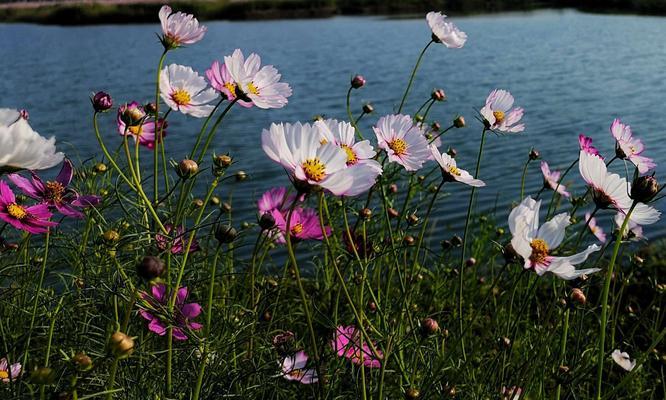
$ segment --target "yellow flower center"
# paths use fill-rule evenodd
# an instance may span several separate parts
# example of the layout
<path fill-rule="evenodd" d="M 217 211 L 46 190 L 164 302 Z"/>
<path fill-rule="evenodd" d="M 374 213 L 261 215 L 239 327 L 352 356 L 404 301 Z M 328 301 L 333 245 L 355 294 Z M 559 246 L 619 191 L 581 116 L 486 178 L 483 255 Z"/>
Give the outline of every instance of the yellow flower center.
<path fill-rule="evenodd" d="M 405 154 L 407 149 L 407 143 L 402 139 L 398 138 L 388 143 L 389 148 L 393 150 L 396 155 L 400 156 Z"/>
<path fill-rule="evenodd" d="M 296 235 L 301 233 L 302 232 L 304 228 L 302 224 L 300 223 L 298 223 L 292 227 L 290 228 L 292 235 Z"/>
<path fill-rule="evenodd" d="M 449 173 L 453 175 L 460 176 L 461 174 L 460 170 L 455 166 L 450 165 L 449 168 Z"/>
<path fill-rule="evenodd" d="M 250 82 L 247 86 L 247 90 L 251 93 L 255 95 L 259 95 L 259 89 L 255 86 L 254 82 Z"/>
<path fill-rule="evenodd" d="M 288 373 L 289 376 L 294 378 L 301 379 L 305 376 L 305 372 L 303 370 L 299 369 L 294 369 Z"/>
<path fill-rule="evenodd" d="M 138 125 L 134 126 L 130 126 L 128 129 L 130 133 L 138 137 L 142 135 L 143 128 L 142 125 Z"/>
<path fill-rule="evenodd" d="M 25 208 L 15 203 L 12 203 L 7 206 L 7 211 L 9 215 L 16 219 L 21 220 L 25 218 L 28 214 L 25 209 Z"/>
<path fill-rule="evenodd" d="M 325 175 L 325 166 L 318 158 L 314 158 L 306 161 L 301 165 L 307 178 L 313 181 L 318 182 L 324 179 Z"/>
<path fill-rule="evenodd" d="M 530 261 L 535 264 L 543 264 L 546 260 L 549 254 L 549 249 L 547 243 L 542 239 L 533 239 L 530 245 L 532 249 L 532 253 L 530 257 Z"/>
<path fill-rule="evenodd" d="M 57 203 L 60 203 L 65 192 L 64 186 L 60 183 L 56 181 L 48 181 L 46 184 L 47 197 Z"/>
<path fill-rule="evenodd" d="M 346 152 L 347 158 L 346 164 L 348 165 L 352 165 L 357 164 L 358 160 L 355 154 L 351 148 L 352 147 L 350 147 L 346 145 L 341 145 L 341 148 Z"/>
<path fill-rule="evenodd" d="M 191 97 L 189 93 L 183 89 L 179 89 L 174 92 L 173 92 L 171 96 L 173 101 L 178 105 L 181 106 L 189 105 L 191 101 Z"/>
<path fill-rule="evenodd" d="M 231 95 L 235 97 L 236 89 L 237 85 L 235 83 L 231 82 L 228 82 L 224 84 L 224 86 L 231 94 Z"/>
<path fill-rule="evenodd" d="M 328 140 L 324 138 L 323 137 L 320 141 L 320 145 L 323 145 L 328 143 Z"/>
<path fill-rule="evenodd" d="M 9 377 L 9 375 L 8 371 L 2 370 L 0 370 L 0 379 L 8 379 Z"/>
<path fill-rule="evenodd" d="M 498 124 L 504 121 L 505 115 L 506 114 L 502 111 L 494 111 L 493 114 L 496 120 L 496 124 L 497 122 Z"/>

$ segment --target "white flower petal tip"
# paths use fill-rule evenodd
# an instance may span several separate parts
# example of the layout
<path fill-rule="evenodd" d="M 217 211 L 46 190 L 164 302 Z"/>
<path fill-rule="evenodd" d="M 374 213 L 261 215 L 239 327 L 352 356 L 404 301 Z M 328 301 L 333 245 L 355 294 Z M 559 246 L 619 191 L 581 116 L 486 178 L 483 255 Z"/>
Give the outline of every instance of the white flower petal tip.
<path fill-rule="evenodd" d="M 615 349 L 611 355 L 611 356 L 615 363 L 625 370 L 628 371 L 632 371 L 636 365 L 636 361 L 631 359 L 628 353 L 622 352 L 618 349 Z"/>

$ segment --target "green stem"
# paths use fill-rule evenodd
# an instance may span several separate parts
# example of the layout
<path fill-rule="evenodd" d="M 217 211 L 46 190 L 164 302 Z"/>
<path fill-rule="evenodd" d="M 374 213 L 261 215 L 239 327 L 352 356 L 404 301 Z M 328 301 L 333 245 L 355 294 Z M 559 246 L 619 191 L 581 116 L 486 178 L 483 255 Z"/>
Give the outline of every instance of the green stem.
<path fill-rule="evenodd" d="M 94 129 L 99 145 L 105 156 L 122 179 L 129 185 L 131 189 L 135 190 L 134 185 L 130 180 L 123 172 L 119 167 L 112 156 L 111 156 L 102 139 L 101 135 L 99 131 L 97 118 L 98 114 L 96 111 L 93 116 L 93 123 Z"/>
<path fill-rule="evenodd" d="M 197 157 L 197 162 L 199 165 L 202 161 L 205 155 L 218 127 L 226 115 L 238 100 L 238 98 L 236 98 L 228 104 L 228 105 L 218 117 L 210 132 L 209 133 L 203 148 L 198 158 Z"/>
<path fill-rule="evenodd" d="M 399 114 L 401 113 L 412 85 L 415 76 L 424 55 L 426 51 L 433 42 L 434 44 L 434 40 L 431 40 L 422 50 L 418 57 L 417 61 L 411 73 L 409 81 L 404 93 L 397 113 Z"/>
<path fill-rule="evenodd" d="M 159 200 L 158 175 L 159 142 L 162 132 L 160 128 L 159 119 L 160 91 L 160 77 L 162 69 L 168 50 L 169 49 L 165 48 L 159 60 L 157 71 L 155 94 L 155 112 L 154 116 L 155 124 L 155 133 L 153 153 L 154 169 L 153 173 L 154 195 L 154 200 L 156 204 Z"/>
<path fill-rule="evenodd" d="M 531 158 L 528 158 L 528 159 L 524 166 L 521 178 L 521 179 L 520 202 L 524 197 L 524 192 L 525 180 L 529 163 L 531 162 Z M 558 185 L 559 187 L 559 183 L 558 181 Z"/>
<path fill-rule="evenodd" d="M 28 337 L 26 343 L 22 365 L 24 366 L 27 365 L 27 361 L 29 352 L 29 348 L 31 339 L 31 335 L 34 328 L 34 324 L 40 295 L 42 288 L 45 276 L 46 266 L 47 261 L 49 252 L 50 236 L 50 228 L 47 228 L 45 243 L 44 254 L 38 283 L 38 287 L 33 304 L 31 316 L 31 320 L 28 332 Z"/>
<path fill-rule="evenodd" d="M 560 346 L 560 351 L 559 360 L 561 366 L 564 363 L 565 359 L 567 340 L 569 324 L 570 308 L 567 308 L 564 315 L 564 319 L 562 336 Z M 561 394 L 561 383 L 558 383 L 556 391 L 556 400 L 560 400 Z"/>

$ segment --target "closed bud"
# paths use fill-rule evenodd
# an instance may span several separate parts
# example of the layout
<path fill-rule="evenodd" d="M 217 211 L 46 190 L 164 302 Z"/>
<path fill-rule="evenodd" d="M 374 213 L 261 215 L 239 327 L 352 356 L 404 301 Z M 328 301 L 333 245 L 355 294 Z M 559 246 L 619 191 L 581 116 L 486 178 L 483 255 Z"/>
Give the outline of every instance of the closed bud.
<path fill-rule="evenodd" d="M 226 168 L 230 166 L 232 164 L 233 160 L 231 156 L 227 155 L 219 155 L 214 157 L 214 163 L 217 167 L 222 168 Z"/>
<path fill-rule="evenodd" d="M 259 226 L 260 226 L 262 230 L 269 230 L 275 227 L 276 223 L 275 219 L 271 213 L 267 212 L 263 214 L 262 214 L 259 220 Z"/>
<path fill-rule="evenodd" d="M 364 208 L 360 210 L 360 216 L 365 219 L 370 219 L 372 215 L 372 211 L 368 208 Z"/>
<path fill-rule="evenodd" d="M 221 208 L 224 212 L 228 213 L 231 212 L 232 208 L 231 204 L 227 202 L 223 202 L 221 206 Z"/>
<path fill-rule="evenodd" d="M 89 371 L 93 366 L 93 362 L 91 358 L 83 352 L 78 352 L 73 356 L 71 360 L 75 366 L 79 371 Z"/>
<path fill-rule="evenodd" d="M 452 147 L 449 147 L 447 151 L 447 153 L 451 158 L 455 158 L 457 154 L 457 153 L 456 149 Z"/>
<path fill-rule="evenodd" d="M 374 108 L 371 103 L 367 103 L 363 105 L 363 112 L 366 114 L 370 114 L 374 112 Z"/>
<path fill-rule="evenodd" d="M 165 265 L 163 261 L 159 258 L 155 256 L 145 256 L 142 260 L 137 266 L 137 274 L 142 278 L 149 281 L 157 278 L 162 275 L 165 269 Z"/>
<path fill-rule="evenodd" d="M 463 116 L 459 116 L 455 118 L 453 122 L 454 127 L 458 128 L 462 128 L 465 127 L 465 120 Z"/>
<path fill-rule="evenodd" d="M 237 182 L 239 182 L 243 181 L 247 179 L 247 174 L 246 172 L 241 170 L 242 171 L 238 171 L 235 176 Z"/>
<path fill-rule="evenodd" d="M 651 201 L 656 195 L 659 191 L 659 185 L 656 178 L 653 176 L 640 176 L 634 180 L 631 189 L 631 198 L 635 200 L 643 203 L 647 203 Z"/>
<path fill-rule="evenodd" d="M 108 230 L 103 233 L 103 237 L 106 242 L 111 243 L 117 242 L 120 238 L 120 234 L 115 230 L 112 229 Z"/>
<path fill-rule="evenodd" d="M 199 198 L 197 198 L 192 201 L 192 206 L 196 208 L 200 208 L 204 207 L 205 204 L 203 200 Z"/>
<path fill-rule="evenodd" d="M 155 103 L 153 102 L 149 102 L 144 105 L 144 107 L 145 111 L 150 114 L 155 114 L 157 111 L 157 107 Z"/>
<path fill-rule="evenodd" d="M 435 121 L 431 124 L 431 130 L 435 132 L 439 132 L 441 128 L 441 126 L 439 122 Z"/>
<path fill-rule="evenodd" d="M 432 335 L 438 332 L 440 328 L 439 327 L 438 323 L 435 319 L 431 318 L 426 318 L 421 321 L 421 331 L 423 335 L 423 336 L 427 336 Z"/>
<path fill-rule="evenodd" d="M 109 347 L 114 356 L 120 359 L 129 357 L 134 350 L 134 340 L 129 336 L 124 333 L 117 331 L 111 337 L 109 343 Z"/>
<path fill-rule="evenodd" d="M 262 314 L 261 319 L 262 321 L 267 322 L 272 320 L 272 313 L 269 311 L 267 310 Z"/>
<path fill-rule="evenodd" d="M 416 114 L 414 117 L 414 120 L 419 123 L 424 121 L 424 116 L 420 114 Z"/>
<path fill-rule="evenodd" d="M 107 168 L 106 164 L 103 163 L 99 163 L 94 166 L 94 171 L 100 174 L 102 174 L 106 172 L 108 168 Z"/>
<path fill-rule="evenodd" d="M 351 83 L 351 87 L 355 89 L 358 89 L 362 87 L 366 84 L 366 81 L 364 77 L 360 75 L 356 75 L 352 78 Z"/>
<path fill-rule="evenodd" d="M 502 337 L 500 340 L 500 344 L 505 348 L 507 349 L 511 347 L 511 340 L 507 337 Z"/>
<path fill-rule="evenodd" d="M 414 388 L 409 388 L 405 393 L 405 399 L 410 400 L 415 400 L 420 398 L 420 392 L 418 389 Z"/>
<path fill-rule="evenodd" d="M 453 246 L 458 247 L 462 245 L 462 241 L 463 242 L 461 237 L 457 235 L 454 235 L 451 239 L 451 244 L 452 242 Z"/>
<path fill-rule="evenodd" d="M 398 192 L 398 188 L 397 184 L 393 183 L 389 185 L 389 191 L 394 194 Z"/>
<path fill-rule="evenodd" d="M 237 238 L 237 233 L 236 229 L 229 225 L 221 225 L 217 227 L 215 233 L 215 237 L 221 244 L 226 243 L 231 243 Z"/>
<path fill-rule="evenodd" d="M 214 206 L 218 206 L 219 205 L 221 201 L 219 197 L 217 196 L 212 196 L 210 199 L 209 203 Z"/>
<path fill-rule="evenodd" d="M 570 370 L 570 368 L 568 366 L 564 365 L 560 365 L 558 369 L 559 373 L 565 375 L 563 374 L 567 374 Z"/>
<path fill-rule="evenodd" d="M 581 289 L 577 288 L 574 288 L 571 292 L 570 297 L 572 300 L 580 305 L 585 305 L 586 303 L 586 297 L 584 293 Z"/>
<path fill-rule="evenodd" d="M 414 245 L 415 241 L 414 237 L 410 235 L 406 235 L 403 239 L 403 243 L 408 246 L 410 246 Z"/>
<path fill-rule="evenodd" d="M 475 265 L 476 263 L 476 259 L 474 257 L 470 257 L 465 261 L 465 265 L 468 267 L 471 267 Z"/>
<path fill-rule="evenodd" d="M 431 98 L 436 101 L 441 101 L 445 100 L 446 96 L 446 95 L 443 89 L 435 89 L 431 94 Z"/>
<path fill-rule="evenodd" d="M 453 246 L 450 240 L 442 240 L 441 243 L 440 243 L 443 250 L 448 250 Z"/>
<path fill-rule="evenodd" d="M 377 308 L 377 306 L 375 302 L 373 301 L 368 301 L 367 307 L 369 311 L 373 313 L 376 312 Z"/>
<path fill-rule="evenodd" d="M 387 211 L 389 217 L 393 218 L 397 218 L 399 216 L 399 212 L 395 209 L 393 208 L 389 208 Z"/>
<path fill-rule="evenodd" d="M 407 219 L 408 219 L 408 223 L 411 225 L 416 225 L 419 221 L 419 217 L 415 214 L 410 214 Z"/>
<path fill-rule="evenodd" d="M 536 160 L 540 158 L 540 152 L 537 150 L 532 148 L 529 153 L 529 159 L 532 160 Z"/>
<path fill-rule="evenodd" d="M 95 111 L 98 112 L 105 112 L 112 108 L 113 104 L 112 98 L 109 94 L 102 91 L 95 93 L 91 98 L 91 102 Z"/>
<path fill-rule="evenodd" d="M 180 161 L 177 167 L 177 174 L 183 179 L 187 179 L 192 177 L 199 171 L 199 167 L 195 160 L 188 159 L 184 159 Z"/>

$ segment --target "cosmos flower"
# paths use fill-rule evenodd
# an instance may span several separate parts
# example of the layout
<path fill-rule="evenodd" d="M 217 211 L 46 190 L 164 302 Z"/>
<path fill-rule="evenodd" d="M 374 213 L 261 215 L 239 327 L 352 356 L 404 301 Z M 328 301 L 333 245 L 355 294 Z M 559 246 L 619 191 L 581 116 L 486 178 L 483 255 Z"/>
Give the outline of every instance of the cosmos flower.
<path fill-rule="evenodd" d="M 598 150 L 592 144 L 593 139 L 582 134 L 579 134 L 579 146 L 581 151 L 584 151 L 589 154 L 598 156 L 602 158 Z"/>
<path fill-rule="evenodd" d="M 364 341 L 361 346 L 361 336 L 360 331 L 353 325 L 351 326 L 338 326 L 335 333 L 334 338 L 331 342 L 331 346 L 338 356 L 347 358 L 355 364 L 360 365 L 362 364 L 366 367 L 373 368 L 380 368 L 383 354 L 376 348 L 379 358 L 375 357 L 369 345 Z"/>
<path fill-rule="evenodd" d="M 157 246 L 160 251 L 166 251 L 171 243 L 171 254 L 183 254 L 190 237 L 184 238 L 185 230 L 184 226 L 180 226 L 175 229 L 175 232 L 172 224 L 165 224 L 166 234 L 159 232 L 155 235 L 156 243 Z M 199 244 L 196 239 L 193 239 L 189 252 L 191 253 L 200 250 Z"/>
<path fill-rule="evenodd" d="M 455 160 L 446 153 L 440 153 L 438 149 L 435 145 L 430 145 L 432 155 L 439 165 L 441 169 L 443 178 L 448 182 L 459 182 L 476 187 L 482 187 L 486 185 L 482 180 L 476 179 L 465 170 L 458 168 Z"/>
<path fill-rule="evenodd" d="M 187 287 L 182 287 L 177 291 L 176 300 L 173 312 L 173 316 L 168 316 L 168 305 L 172 295 L 168 292 L 167 287 L 163 284 L 158 284 L 151 287 L 151 294 L 144 292 L 140 293 L 140 297 L 144 302 L 145 308 L 139 311 L 140 315 L 149 322 L 148 329 L 158 335 L 163 336 L 167 333 L 167 327 L 173 326 L 173 339 L 184 341 L 188 339 L 186 332 L 192 330 L 196 331 L 202 329 L 203 325 L 199 323 L 191 321 L 201 313 L 201 306 L 197 303 L 185 303 L 188 295 L 188 291 Z"/>
<path fill-rule="evenodd" d="M 637 241 L 643 239 L 647 239 L 643 233 L 643 228 L 635 222 L 631 218 L 627 225 L 627 230 L 623 235 L 625 239 Z M 626 215 L 621 212 L 617 212 L 614 218 L 614 222 L 618 229 L 623 225 Z"/>
<path fill-rule="evenodd" d="M 381 117 L 376 125 L 373 129 L 376 135 L 378 142 L 378 146 L 386 151 L 390 162 L 396 162 L 404 167 L 408 171 L 415 171 L 421 168 L 424 162 L 426 162 L 432 155 L 425 137 L 425 132 L 414 124 L 412 118 L 407 115 L 397 114 L 399 115 L 390 115 Z"/>
<path fill-rule="evenodd" d="M 427 22 L 432 32 L 432 37 L 435 42 L 444 44 L 447 48 L 462 48 L 467 40 L 467 36 L 466 33 L 460 30 L 452 23 L 446 21 L 447 16 L 439 12 L 430 11 L 426 16 Z"/>
<path fill-rule="evenodd" d="M 230 101 L 236 100 L 236 89 L 237 85 L 229 73 L 225 63 L 221 63 L 217 60 L 212 63 L 210 68 L 206 71 L 206 75 L 212 87 L 219 92 L 222 93 L 225 98 Z M 252 107 L 253 103 L 250 101 L 246 101 L 242 99 L 238 99 L 237 102 L 242 106 L 247 108 Z"/>
<path fill-rule="evenodd" d="M 328 119 L 316 121 L 314 125 L 318 130 L 321 136 L 320 143 L 332 143 L 341 148 L 345 151 L 347 157 L 346 166 L 351 166 L 361 162 L 372 162 L 377 163 L 372 158 L 377 154 L 368 140 L 356 142 L 355 137 L 355 129 L 350 122 L 342 121 L 340 122 L 334 119 Z"/>
<path fill-rule="evenodd" d="M 309 368 L 305 368 L 308 360 L 308 355 L 303 351 L 299 351 L 293 355 L 285 357 L 279 364 L 282 370 L 282 376 L 286 379 L 292 381 L 297 381 L 303 384 L 310 384 L 318 382 L 318 377 L 315 369 Z"/>
<path fill-rule="evenodd" d="M 314 209 L 297 207 L 294 210 L 291 216 L 291 222 L 288 226 L 292 241 L 313 240 L 321 240 L 326 236 L 330 235 L 330 227 L 325 227 L 325 233 L 322 231 L 318 213 Z M 287 229 L 287 220 L 289 212 L 282 212 L 275 210 L 271 212 L 275 220 L 276 226 L 280 234 L 275 236 L 276 243 L 286 244 L 285 236 Z"/>
<path fill-rule="evenodd" d="M 495 131 L 518 133 L 523 131 L 525 127 L 524 124 L 518 124 L 524 114 L 524 110 L 519 107 L 513 108 L 514 99 L 510 92 L 505 90 L 495 89 L 487 97 L 485 106 L 479 112 L 485 120 L 489 129 Z"/>
<path fill-rule="evenodd" d="M 49 220 L 52 216 L 48 204 L 38 204 L 30 206 L 24 206 L 17 203 L 15 196 L 11 189 L 5 182 L 0 180 L 0 219 L 8 223 L 18 229 L 34 234 L 44 233 L 48 231 L 48 228 L 59 224 Z"/>
<path fill-rule="evenodd" d="M 237 48 L 231 56 L 225 56 L 225 64 L 231 78 L 236 84 L 236 95 L 262 109 L 277 108 L 283 108 L 288 102 L 287 97 L 291 96 L 292 91 L 289 85 L 283 82 L 279 82 L 281 76 L 276 69 L 271 65 L 261 67 L 261 58 L 253 52 L 246 60 L 241 50 Z"/>
<path fill-rule="evenodd" d="M 636 365 L 636 361 L 631 359 L 628 353 L 622 352 L 618 349 L 615 349 L 611 355 L 611 356 L 615 363 L 625 370 L 628 371 L 632 371 Z"/>
<path fill-rule="evenodd" d="M 161 23 L 163 34 L 161 40 L 166 49 L 173 49 L 184 45 L 193 44 L 201 40 L 208 29 L 204 26 L 199 24 L 199 22 L 193 15 L 180 12 L 172 13 L 172 9 L 167 5 L 163 5 L 159 12 L 159 18 Z"/>
<path fill-rule="evenodd" d="M 78 209 L 96 205 L 100 203 L 100 197 L 92 195 L 80 195 L 69 186 L 72 180 L 74 171 L 73 165 L 69 159 L 65 159 L 61 170 L 55 179 L 56 180 L 44 182 L 38 175 L 31 171 L 31 180 L 25 178 L 18 174 L 11 174 L 7 177 L 15 185 L 26 195 L 43 203 L 55 208 L 64 215 L 76 218 L 83 218 L 84 214 Z"/>
<path fill-rule="evenodd" d="M 160 89 L 161 97 L 170 108 L 198 118 L 208 117 L 215 107 L 209 103 L 217 99 L 218 96 L 214 89 L 208 86 L 204 78 L 197 73 L 190 67 L 175 64 L 171 64 L 163 69 L 160 74 Z"/>
<path fill-rule="evenodd" d="M 23 114 L 17 110 L 5 108 L 0 108 L 0 173 L 7 171 L 14 171 L 23 169 L 38 170 L 51 168 L 63 160 L 64 154 L 56 151 L 54 137 L 47 139 L 41 136 L 31 128 L 27 120 L 27 113 Z"/>
<path fill-rule="evenodd" d="M 22 373 L 22 367 L 21 363 L 17 362 L 10 365 L 6 358 L 0 358 L 0 380 L 4 383 L 9 383 L 19 377 Z"/>
<path fill-rule="evenodd" d="M 273 188 L 264 193 L 258 201 L 257 205 L 260 215 L 273 212 L 275 210 L 282 212 L 286 212 L 296 196 L 287 196 L 288 189 L 284 187 L 280 187 L 278 188 Z"/>
<path fill-rule="evenodd" d="M 606 241 L 606 235 L 602 228 L 597 225 L 596 218 L 592 217 L 589 212 L 585 214 L 585 221 L 589 229 L 593 234 L 600 242 L 605 243 Z"/>
<path fill-rule="evenodd" d="M 516 252 L 524 258 L 524 269 L 533 269 L 540 276 L 546 272 L 550 272 L 565 280 L 574 279 L 584 274 L 589 274 L 601 270 L 596 268 L 576 270 L 574 266 L 584 262 L 592 252 L 598 251 L 599 247 L 595 244 L 591 245 L 581 253 L 565 257 L 557 257 L 550 254 L 563 242 L 566 227 L 570 225 L 569 213 L 563 213 L 556 215 L 549 221 L 539 227 L 539 209 L 542 201 L 536 201 L 530 197 L 526 197 L 520 204 L 512 210 L 509 216 L 509 227 L 512 234 L 511 244 Z"/>
<path fill-rule="evenodd" d="M 118 111 L 117 122 L 118 131 L 121 136 L 130 135 L 136 140 L 138 140 L 140 145 L 153 149 L 155 144 L 156 130 L 156 124 L 146 113 L 142 105 L 135 101 L 120 106 Z M 158 129 L 162 132 L 157 141 L 159 143 L 167 135 L 167 123 L 164 119 L 159 119 Z"/>
<path fill-rule="evenodd" d="M 644 174 L 655 167 L 656 163 L 650 158 L 642 156 L 644 149 L 644 145 L 640 139 L 634 137 L 630 126 L 622 123 L 619 119 L 615 119 L 610 128 L 612 134 L 616 141 L 616 155 L 621 159 L 627 159 L 635 165 L 639 169 L 640 174 Z"/>
<path fill-rule="evenodd" d="M 559 171 L 551 171 L 547 162 L 545 161 L 541 161 L 541 170 L 543 175 L 544 181 L 544 187 L 549 188 L 555 191 L 561 195 L 565 197 L 570 197 L 570 193 L 566 191 L 566 188 L 563 184 L 559 183 L 561 174 Z"/>

